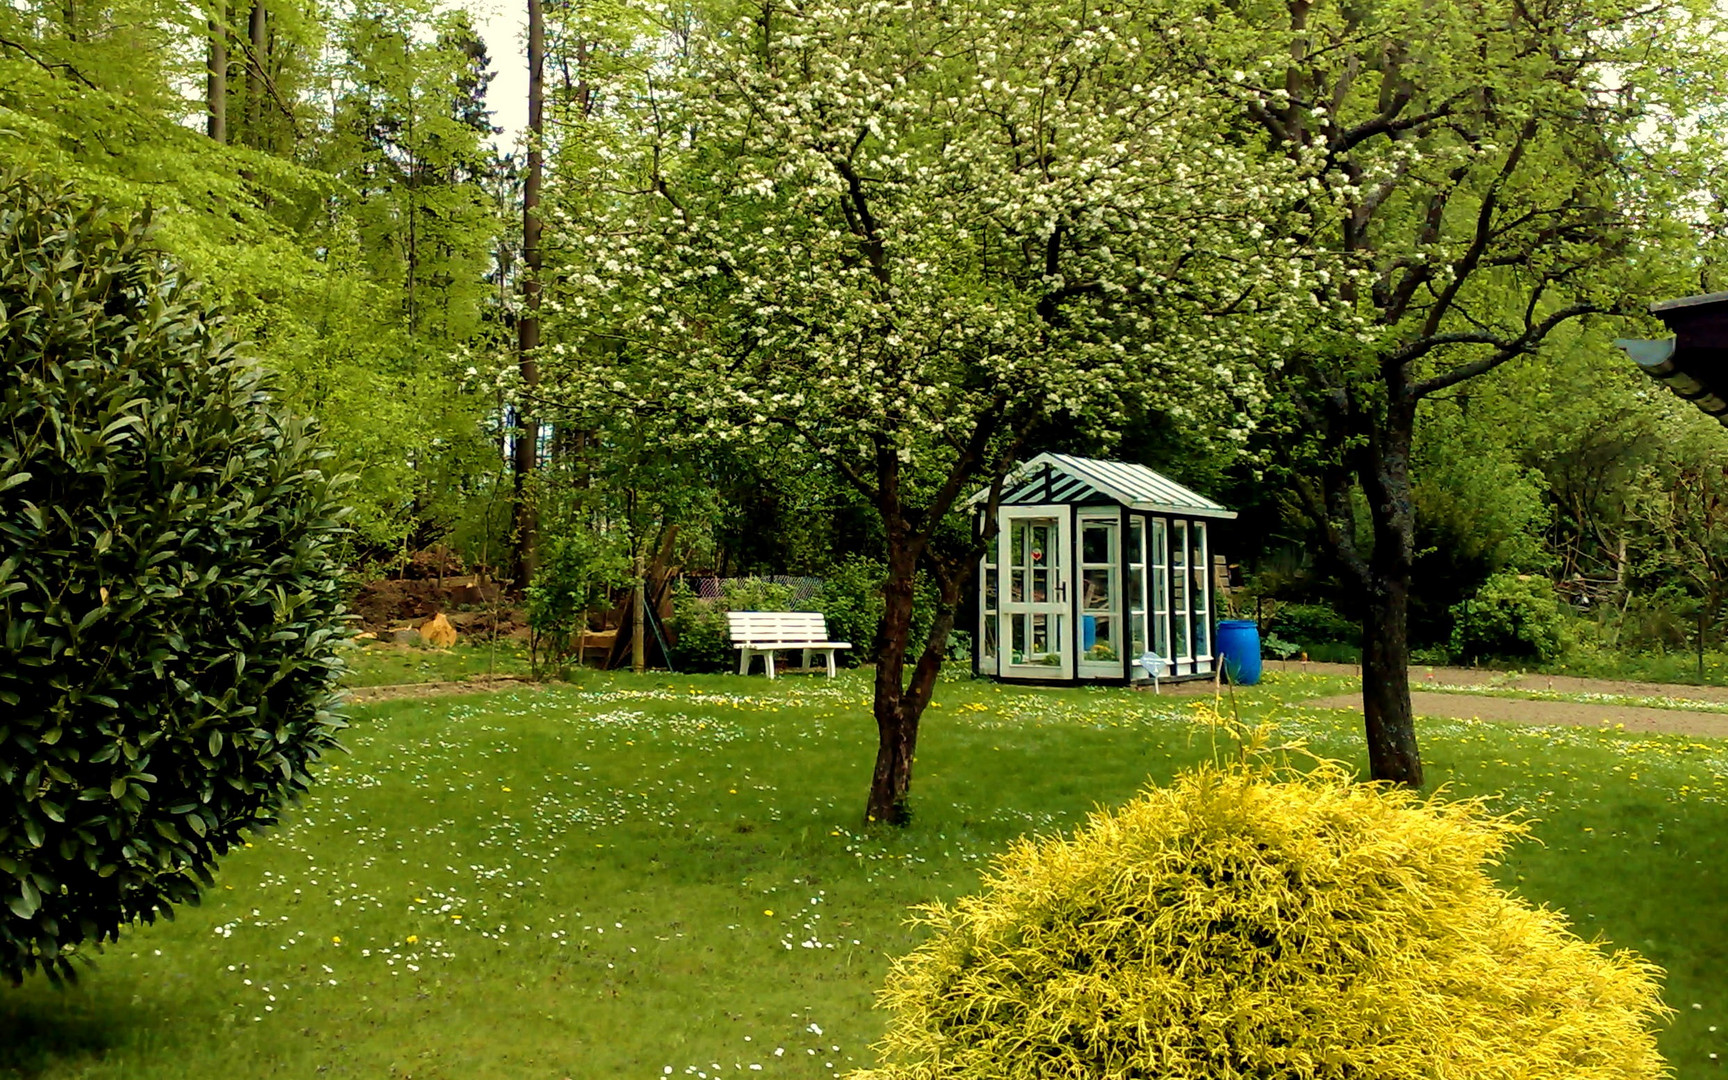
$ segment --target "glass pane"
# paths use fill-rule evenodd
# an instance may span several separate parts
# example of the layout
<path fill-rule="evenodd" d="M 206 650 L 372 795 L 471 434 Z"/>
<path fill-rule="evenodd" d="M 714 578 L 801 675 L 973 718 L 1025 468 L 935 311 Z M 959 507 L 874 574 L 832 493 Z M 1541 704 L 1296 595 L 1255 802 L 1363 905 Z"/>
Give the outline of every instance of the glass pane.
<path fill-rule="evenodd" d="M 1066 617 L 1061 615 L 1051 616 L 1051 631 L 1050 642 L 1047 652 L 1041 659 L 1042 663 L 1052 666 L 1061 666 L 1063 652 L 1066 630 Z"/>
<path fill-rule="evenodd" d="M 1200 656 L 1209 655 L 1209 625 L 1208 620 L 1203 613 L 1195 618 L 1194 623 L 1195 655 Z"/>
<path fill-rule="evenodd" d="M 983 593 L 985 610 L 990 611 L 996 610 L 999 592 L 999 576 L 997 570 L 993 567 L 986 567 L 983 575 L 984 579 L 984 586 Z"/>
<path fill-rule="evenodd" d="M 1051 651 L 1050 616 L 1043 614 L 1032 615 L 1031 646 L 1030 652 L 1034 655 L 1033 659 L 1040 659 L 1041 655 Z"/>
<path fill-rule="evenodd" d="M 1145 582 L 1144 570 L 1138 566 L 1131 566 L 1128 573 L 1127 601 L 1130 608 L 1134 610 L 1144 609 L 1146 605 Z"/>
<path fill-rule="evenodd" d="M 1032 566 L 1044 566 L 1049 565 L 1049 558 L 1052 554 L 1049 542 L 1049 529 L 1044 524 L 1037 524 L 1032 529 L 1030 558 Z"/>
<path fill-rule="evenodd" d="M 1173 540 L 1171 545 L 1172 565 L 1179 567 L 1184 566 L 1186 561 L 1187 541 L 1187 535 L 1186 522 L 1179 521 L 1172 524 Z"/>
<path fill-rule="evenodd" d="M 1035 603 L 1047 603 L 1051 598 L 1049 594 L 1049 583 L 1050 571 L 1041 568 L 1032 570 L 1032 591 L 1031 600 Z"/>
<path fill-rule="evenodd" d="M 1168 616 L 1162 612 L 1154 614 L 1153 623 L 1154 641 L 1152 651 L 1160 657 L 1168 659 L 1171 655 L 1168 638 Z"/>
<path fill-rule="evenodd" d="M 1026 598 L 1026 585 L 1025 581 L 1026 571 L 1022 569 L 1016 568 L 1011 571 L 1011 588 L 1010 601 L 1017 603 L 1024 602 Z"/>
<path fill-rule="evenodd" d="M 1143 549 L 1144 533 L 1142 519 L 1135 517 L 1130 517 L 1127 550 L 1127 558 L 1132 563 L 1143 563 L 1145 559 L 1145 553 Z"/>
<path fill-rule="evenodd" d="M 1155 519 L 1153 523 L 1153 550 L 1152 554 L 1154 564 L 1161 567 L 1166 565 L 1167 539 L 1167 531 L 1166 522 L 1162 519 Z"/>
<path fill-rule="evenodd" d="M 1105 564 L 1114 562 L 1113 541 L 1115 529 L 1114 523 L 1087 523 L 1082 526 L 1082 559 L 1085 564 Z"/>
<path fill-rule="evenodd" d="M 1026 554 L 1027 527 L 1025 521 L 1016 520 L 1011 523 L 1010 529 L 1011 537 L 1011 545 L 1010 563 L 1015 566 L 1023 566 L 1026 559 Z"/>
<path fill-rule="evenodd" d="M 1133 636 L 1131 655 L 1136 658 L 1146 651 L 1146 626 L 1147 622 L 1145 613 L 1136 611 L 1129 621 Z"/>
<path fill-rule="evenodd" d="M 982 620 L 983 632 L 982 650 L 985 657 L 993 660 L 997 654 L 999 643 L 999 617 L 992 617 Z"/>
<path fill-rule="evenodd" d="M 1011 616 L 1012 649 L 1011 662 L 1016 663 L 1024 663 L 1027 646 L 1027 624 L 1028 616 L 1021 614 Z"/>
<path fill-rule="evenodd" d="M 1173 635 L 1173 657 L 1181 658 L 1190 656 L 1187 639 L 1187 618 L 1179 609 L 1172 619 Z"/>
<path fill-rule="evenodd" d="M 1116 572 L 1112 569 L 1092 569 L 1083 571 L 1083 592 L 1082 609 L 1088 611 L 1113 611 L 1116 607 L 1115 599 L 1112 595 Z"/>
<path fill-rule="evenodd" d="M 1117 636 L 1118 624 L 1116 619 L 1109 615 L 1082 616 L 1082 654 L 1084 659 L 1091 662 L 1116 662 L 1120 660 L 1119 644 Z"/>

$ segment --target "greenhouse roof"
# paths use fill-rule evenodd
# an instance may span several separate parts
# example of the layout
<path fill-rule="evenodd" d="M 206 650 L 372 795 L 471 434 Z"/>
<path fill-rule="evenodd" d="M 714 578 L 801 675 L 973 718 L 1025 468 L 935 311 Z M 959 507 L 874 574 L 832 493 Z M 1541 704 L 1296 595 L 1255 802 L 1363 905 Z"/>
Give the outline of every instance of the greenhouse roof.
<path fill-rule="evenodd" d="M 1233 520 L 1236 513 L 1141 464 L 1079 457 L 1045 452 L 1019 465 L 1004 481 L 1001 505 L 1040 503 L 1084 503 L 1113 502 L 1136 510 Z M 987 499 L 988 491 L 981 491 L 970 498 L 969 505 L 977 507 Z"/>

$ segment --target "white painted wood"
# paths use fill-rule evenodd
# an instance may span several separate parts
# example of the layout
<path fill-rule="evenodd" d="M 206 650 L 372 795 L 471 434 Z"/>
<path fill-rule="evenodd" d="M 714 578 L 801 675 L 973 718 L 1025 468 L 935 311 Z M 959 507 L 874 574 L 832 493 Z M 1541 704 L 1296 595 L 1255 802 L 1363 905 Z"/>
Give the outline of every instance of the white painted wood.
<path fill-rule="evenodd" d="M 728 611 L 729 632 L 733 647 L 740 650 L 740 675 L 747 674 L 752 660 L 759 655 L 763 658 L 767 676 L 775 679 L 773 657 L 775 650 L 796 649 L 802 650 L 804 666 L 809 667 L 811 652 L 824 652 L 828 677 L 837 675 L 836 651 L 852 648 L 851 643 L 829 641 L 824 616 L 818 612 L 766 612 Z"/>

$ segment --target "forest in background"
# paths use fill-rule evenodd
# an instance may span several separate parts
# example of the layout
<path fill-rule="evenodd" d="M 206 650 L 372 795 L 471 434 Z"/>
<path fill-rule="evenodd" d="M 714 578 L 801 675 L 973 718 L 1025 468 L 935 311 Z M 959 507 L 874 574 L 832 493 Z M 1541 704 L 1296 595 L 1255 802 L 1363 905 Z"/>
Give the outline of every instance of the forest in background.
<path fill-rule="evenodd" d="M 320 420 L 338 454 L 334 467 L 357 474 L 351 562 L 357 576 L 387 574 L 415 552 L 440 543 L 505 579 L 519 574 L 514 553 L 513 402 L 555 411 L 512 380 L 522 305 L 522 154 L 494 150 L 487 48 L 462 10 L 427 0 L 381 3 L 63 1 L 8 5 L 0 20 L 0 166 L 49 176 L 123 207 L 153 208 L 161 242 L 229 312 L 297 407 Z M 1537 352 L 1421 402 L 1412 470 L 1417 527 L 1410 635 L 1420 658 L 1611 664 L 1623 655 L 1690 655 L 1721 648 L 1728 625 L 1728 439 L 1714 422 L 1643 377 L 1611 343 L 1627 322 L 1594 318 L 1558 330 Z M 637 409 L 567 408 L 540 433 L 540 467 L 525 481 L 536 508 L 535 560 L 588 599 L 628 580 L 633 560 L 668 543 L 677 566 L 720 574 L 785 573 L 870 582 L 859 560 L 880 563 L 884 526 L 852 484 L 793 442 L 721 441 L 665 453 L 667 419 Z M 1292 462 L 1256 440 L 1219 437 L 1240 424 L 1226 397 L 1199 409 L 1137 408 L 1106 434 L 1092 425 L 1042 425 L 1020 447 L 1140 460 L 1242 512 L 1219 546 L 1243 569 L 1245 602 L 1272 600 L 1271 632 L 1314 653 L 1350 648 L 1361 615 L 1295 489 Z M 620 139 L 611 107 L 638 92 L 652 52 L 688 47 L 692 26 L 719 12 L 692 8 L 651 29 L 629 7 L 546 2 L 544 281 L 552 285 L 543 346 L 567 385 L 579 385 L 598 345 L 567 311 L 598 256 L 581 240 L 587 175 Z M 1701 246 L 1694 292 L 1719 287 L 1709 242 Z"/>

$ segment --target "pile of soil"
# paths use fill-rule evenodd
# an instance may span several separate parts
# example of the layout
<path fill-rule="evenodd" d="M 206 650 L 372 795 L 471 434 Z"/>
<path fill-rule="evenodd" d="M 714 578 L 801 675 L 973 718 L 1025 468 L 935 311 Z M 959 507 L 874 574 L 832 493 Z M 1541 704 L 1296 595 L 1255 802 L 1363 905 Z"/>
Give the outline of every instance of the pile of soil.
<path fill-rule="evenodd" d="M 487 640 L 496 635 L 517 637 L 527 632 L 522 610 L 505 603 L 502 587 L 482 574 L 472 572 L 448 549 L 437 547 L 413 554 L 398 575 L 371 581 L 359 587 L 348 608 L 359 617 L 360 630 L 379 633 L 416 623 L 439 614 L 446 614 L 460 633 L 472 640 Z"/>

